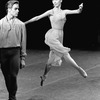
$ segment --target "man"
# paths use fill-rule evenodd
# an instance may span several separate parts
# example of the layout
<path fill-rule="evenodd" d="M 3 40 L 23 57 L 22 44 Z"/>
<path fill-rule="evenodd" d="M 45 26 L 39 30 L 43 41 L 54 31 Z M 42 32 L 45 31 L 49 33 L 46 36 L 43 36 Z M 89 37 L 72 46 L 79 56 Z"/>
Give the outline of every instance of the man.
<path fill-rule="evenodd" d="M 17 87 L 18 89 L 17 84 L 17 76 L 20 68 L 21 68 L 25 67 L 25 63 L 26 49 L 26 31 L 25 24 L 17 18 L 19 11 L 19 2 L 16 0 L 9 0 L 7 3 L 6 8 L 7 6 L 7 15 L 3 18 L 0 20 L 0 56 L 1 70 L 4 76 L 5 81 L 6 85 L 9 95 L 9 100 L 16 100 L 16 97 Z"/>

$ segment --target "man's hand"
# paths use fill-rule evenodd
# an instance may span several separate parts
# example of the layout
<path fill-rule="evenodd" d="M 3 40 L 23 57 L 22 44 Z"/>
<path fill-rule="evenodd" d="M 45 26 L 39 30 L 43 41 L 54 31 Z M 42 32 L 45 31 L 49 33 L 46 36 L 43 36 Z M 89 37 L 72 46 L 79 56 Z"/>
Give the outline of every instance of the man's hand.
<path fill-rule="evenodd" d="M 20 65 L 20 69 L 25 68 L 25 60 L 21 59 Z"/>

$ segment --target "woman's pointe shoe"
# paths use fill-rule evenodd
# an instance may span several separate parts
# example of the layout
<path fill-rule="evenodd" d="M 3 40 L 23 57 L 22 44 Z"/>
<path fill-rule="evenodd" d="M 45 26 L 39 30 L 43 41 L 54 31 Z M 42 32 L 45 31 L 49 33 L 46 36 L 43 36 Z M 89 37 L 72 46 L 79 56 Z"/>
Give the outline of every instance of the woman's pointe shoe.
<path fill-rule="evenodd" d="M 79 72 L 81 75 L 82 76 L 85 78 L 88 76 L 86 72 L 80 67 Z"/>
<path fill-rule="evenodd" d="M 44 76 L 40 76 L 41 80 L 40 85 L 43 86 L 43 82 L 46 80 L 46 76 L 42 75 Z"/>

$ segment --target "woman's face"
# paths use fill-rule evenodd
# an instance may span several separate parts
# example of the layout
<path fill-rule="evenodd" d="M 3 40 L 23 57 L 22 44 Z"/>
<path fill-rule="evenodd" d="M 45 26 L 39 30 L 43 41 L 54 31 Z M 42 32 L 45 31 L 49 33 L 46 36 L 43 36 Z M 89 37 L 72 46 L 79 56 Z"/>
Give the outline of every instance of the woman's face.
<path fill-rule="evenodd" d="M 52 0 L 52 2 L 55 8 L 56 7 L 57 7 L 61 5 L 62 0 Z"/>

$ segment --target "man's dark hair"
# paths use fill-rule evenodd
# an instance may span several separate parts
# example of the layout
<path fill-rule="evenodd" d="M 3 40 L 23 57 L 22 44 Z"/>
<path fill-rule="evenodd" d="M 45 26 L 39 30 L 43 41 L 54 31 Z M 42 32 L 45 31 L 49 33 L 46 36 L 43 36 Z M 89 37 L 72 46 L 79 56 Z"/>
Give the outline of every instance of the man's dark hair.
<path fill-rule="evenodd" d="M 13 8 L 11 7 L 15 4 L 19 4 L 19 1 L 17 0 L 9 0 L 6 4 L 6 10 L 9 8 Z"/>

